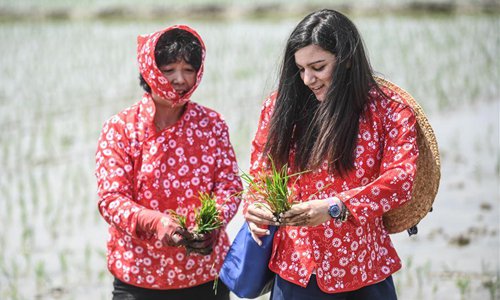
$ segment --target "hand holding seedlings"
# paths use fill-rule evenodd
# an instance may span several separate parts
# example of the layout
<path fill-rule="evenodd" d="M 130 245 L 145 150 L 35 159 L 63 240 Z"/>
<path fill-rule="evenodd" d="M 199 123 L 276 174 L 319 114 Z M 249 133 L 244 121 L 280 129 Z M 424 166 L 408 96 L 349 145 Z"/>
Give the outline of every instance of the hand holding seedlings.
<path fill-rule="evenodd" d="M 190 234 L 190 237 L 184 245 L 186 247 L 188 254 L 194 252 L 203 255 L 207 255 L 211 253 L 219 235 L 219 229 L 223 224 L 220 218 L 215 198 L 211 194 L 205 193 L 200 193 L 199 200 L 200 198 L 201 206 L 197 209 L 195 209 L 195 226 L 193 231 L 191 233 L 187 228 L 186 221 L 186 217 L 178 214 L 172 210 L 170 213 L 176 219 L 182 228 Z"/>

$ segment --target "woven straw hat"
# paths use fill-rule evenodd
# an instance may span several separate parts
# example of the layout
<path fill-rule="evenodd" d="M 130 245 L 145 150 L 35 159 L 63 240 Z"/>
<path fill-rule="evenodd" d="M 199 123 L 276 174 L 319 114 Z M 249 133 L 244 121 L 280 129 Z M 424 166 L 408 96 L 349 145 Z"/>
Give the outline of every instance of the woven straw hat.
<path fill-rule="evenodd" d="M 435 135 L 422 108 L 409 93 L 392 83 L 382 78 L 376 77 L 377 83 L 381 86 L 389 89 L 400 96 L 403 102 L 411 106 L 416 116 L 417 122 L 417 142 L 419 150 L 416 173 L 411 200 L 400 207 L 392 210 L 384 214 L 383 220 L 386 230 L 390 233 L 397 233 L 408 229 L 418 224 L 426 215 L 431 209 L 438 190 L 440 178 L 440 159 L 439 152 Z M 392 100 L 400 101 L 397 98 Z"/>

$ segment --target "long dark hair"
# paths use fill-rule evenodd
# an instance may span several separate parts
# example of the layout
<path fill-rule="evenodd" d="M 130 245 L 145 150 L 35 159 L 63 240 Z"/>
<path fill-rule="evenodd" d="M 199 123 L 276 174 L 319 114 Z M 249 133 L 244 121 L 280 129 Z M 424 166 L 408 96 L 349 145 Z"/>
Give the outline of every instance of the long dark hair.
<path fill-rule="evenodd" d="M 359 119 L 367 101 L 370 88 L 377 86 L 372 74 L 372 69 L 366 56 L 361 38 L 354 24 L 345 15 L 333 10 L 323 9 L 307 16 L 297 25 L 287 42 L 279 82 L 275 108 L 270 123 L 270 128 L 265 148 L 265 152 L 270 154 L 276 164 L 280 166 L 288 163 L 290 151 L 295 143 L 295 160 L 291 162 L 294 168 L 301 170 L 320 166 L 326 157 L 329 163 L 329 171 L 342 175 L 354 167 L 354 152 L 357 140 Z M 298 50 L 309 45 L 316 45 L 336 56 L 336 64 L 333 72 L 332 81 L 324 101 L 318 102 L 311 90 L 303 83 L 296 65 L 294 55 Z"/>
<path fill-rule="evenodd" d="M 158 67 L 173 63 L 182 60 L 191 65 L 197 72 L 201 66 L 202 60 L 202 47 L 200 41 L 191 33 L 182 29 L 175 28 L 175 29 L 170 30 L 161 35 L 155 47 L 155 61 Z M 151 89 L 140 73 L 139 75 L 140 85 L 146 92 L 151 93 Z"/>

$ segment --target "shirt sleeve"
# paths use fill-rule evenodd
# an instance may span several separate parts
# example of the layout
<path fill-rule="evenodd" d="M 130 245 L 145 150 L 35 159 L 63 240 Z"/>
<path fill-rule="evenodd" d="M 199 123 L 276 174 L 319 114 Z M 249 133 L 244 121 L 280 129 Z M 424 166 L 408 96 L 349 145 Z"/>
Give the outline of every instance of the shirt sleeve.
<path fill-rule="evenodd" d="M 228 127 L 224 120 L 220 120 L 217 124 L 219 134 L 217 143 L 216 158 L 216 171 L 214 189 L 214 193 L 219 210 L 222 214 L 223 224 L 227 225 L 237 212 L 241 199 L 242 185 L 241 180 L 238 174 L 239 170 L 234 150 L 230 141 Z"/>
<path fill-rule="evenodd" d="M 268 162 L 267 158 L 264 154 L 264 150 L 268 135 L 270 122 L 272 114 L 274 107 L 276 97 L 276 93 L 272 93 L 263 103 L 257 129 L 255 136 L 252 141 L 251 146 L 251 150 L 250 165 L 249 174 L 254 178 L 256 177 L 267 169 L 268 169 Z M 251 197 L 244 197 L 243 211 L 246 212 L 248 205 L 254 201 Z"/>
<path fill-rule="evenodd" d="M 139 235 L 136 231 L 138 212 L 146 208 L 134 202 L 134 167 L 130 144 L 123 130 L 124 124 L 118 117 L 114 117 L 105 123 L 100 135 L 96 153 L 96 165 L 95 174 L 97 178 L 98 200 L 98 208 L 100 213 L 108 224 L 125 233 L 135 238 L 147 238 L 147 236 Z"/>
<path fill-rule="evenodd" d="M 390 210 L 398 207 L 410 200 L 415 176 L 418 153 L 416 125 L 416 120 L 413 111 L 410 107 L 402 106 L 385 117 L 384 126 L 384 133 L 385 139 L 379 177 L 368 184 L 339 193 L 337 196 L 347 207 L 357 223 L 363 224 L 368 220 L 380 217 L 386 212 Z"/>

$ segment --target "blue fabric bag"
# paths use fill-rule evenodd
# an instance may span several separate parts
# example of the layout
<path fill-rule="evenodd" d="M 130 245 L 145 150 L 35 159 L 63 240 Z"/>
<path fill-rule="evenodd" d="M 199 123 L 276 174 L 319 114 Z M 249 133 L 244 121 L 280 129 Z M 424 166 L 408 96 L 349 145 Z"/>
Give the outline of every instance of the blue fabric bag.
<path fill-rule="evenodd" d="M 246 221 L 239 231 L 232 244 L 228 252 L 219 275 L 219 277 L 226 286 L 235 294 L 241 298 L 255 298 L 270 291 L 272 287 L 275 274 L 267 267 L 272 253 L 273 238 L 277 228 L 276 226 L 269 226 L 270 235 L 261 237 L 262 246 L 259 246 L 252 237 Z"/>

